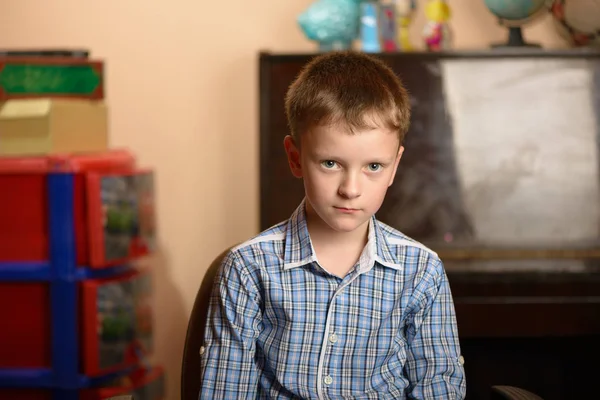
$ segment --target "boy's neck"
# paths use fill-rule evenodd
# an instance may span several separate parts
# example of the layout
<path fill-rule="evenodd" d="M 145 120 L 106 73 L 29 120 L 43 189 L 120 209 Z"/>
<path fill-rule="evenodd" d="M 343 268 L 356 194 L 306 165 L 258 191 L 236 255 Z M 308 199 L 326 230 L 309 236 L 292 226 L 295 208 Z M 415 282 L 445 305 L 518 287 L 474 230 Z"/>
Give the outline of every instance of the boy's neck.
<path fill-rule="evenodd" d="M 343 232 L 335 231 L 324 222 L 316 213 L 308 203 L 306 206 L 306 218 L 308 231 L 319 263 L 324 263 L 323 267 L 341 277 L 357 262 L 368 240 L 368 232 L 369 222 L 350 232 Z M 332 265 L 333 260 L 340 261 L 338 265 Z"/>

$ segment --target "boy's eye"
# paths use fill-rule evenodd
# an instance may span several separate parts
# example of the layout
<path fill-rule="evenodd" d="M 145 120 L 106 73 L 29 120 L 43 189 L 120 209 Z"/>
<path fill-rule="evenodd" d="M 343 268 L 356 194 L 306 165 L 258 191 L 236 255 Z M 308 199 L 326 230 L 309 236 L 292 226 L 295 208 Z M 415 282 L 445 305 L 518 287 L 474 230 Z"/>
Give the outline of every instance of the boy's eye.
<path fill-rule="evenodd" d="M 370 163 L 368 167 L 371 172 L 373 172 L 377 171 L 381 168 L 381 164 L 377 163 Z"/>
<path fill-rule="evenodd" d="M 336 166 L 336 162 L 332 160 L 325 160 L 320 164 L 326 168 L 334 168 Z"/>

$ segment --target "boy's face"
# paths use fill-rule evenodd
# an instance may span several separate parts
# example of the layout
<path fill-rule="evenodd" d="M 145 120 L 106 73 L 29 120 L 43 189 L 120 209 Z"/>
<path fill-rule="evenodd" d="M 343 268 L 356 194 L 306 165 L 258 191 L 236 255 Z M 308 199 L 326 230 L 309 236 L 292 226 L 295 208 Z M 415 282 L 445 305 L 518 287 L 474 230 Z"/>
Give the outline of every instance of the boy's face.
<path fill-rule="evenodd" d="M 292 138 L 288 136 L 284 142 L 289 162 L 293 175 L 304 180 L 309 218 L 317 216 L 329 228 L 339 232 L 350 232 L 366 225 L 371 217 L 379 210 L 388 188 L 392 183 L 404 148 L 400 144 L 396 133 L 383 129 L 367 129 L 353 134 L 338 126 L 317 127 L 302 135 L 300 149 L 296 146 Z"/>

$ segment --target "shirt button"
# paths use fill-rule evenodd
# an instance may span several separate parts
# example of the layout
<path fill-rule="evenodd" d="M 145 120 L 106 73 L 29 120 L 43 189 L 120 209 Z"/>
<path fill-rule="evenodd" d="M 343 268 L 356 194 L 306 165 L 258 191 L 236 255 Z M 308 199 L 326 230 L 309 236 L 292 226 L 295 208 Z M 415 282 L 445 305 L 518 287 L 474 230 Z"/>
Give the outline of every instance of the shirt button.
<path fill-rule="evenodd" d="M 336 343 L 338 339 L 337 335 L 334 333 L 332 333 L 329 337 L 329 341 L 332 343 Z"/>
<path fill-rule="evenodd" d="M 205 347 L 203 346 L 201 346 L 199 350 L 199 354 L 202 355 L 205 353 Z"/>
<path fill-rule="evenodd" d="M 463 356 L 461 356 L 463 355 L 459 356 L 458 361 L 460 365 L 464 365 L 464 363 L 465 361 Z"/>
<path fill-rule="evenodd" d="M 324 382 L 326 385 L 330 385 L 333 381 L 333 378 L 329 375 L 324 378 Z"/>

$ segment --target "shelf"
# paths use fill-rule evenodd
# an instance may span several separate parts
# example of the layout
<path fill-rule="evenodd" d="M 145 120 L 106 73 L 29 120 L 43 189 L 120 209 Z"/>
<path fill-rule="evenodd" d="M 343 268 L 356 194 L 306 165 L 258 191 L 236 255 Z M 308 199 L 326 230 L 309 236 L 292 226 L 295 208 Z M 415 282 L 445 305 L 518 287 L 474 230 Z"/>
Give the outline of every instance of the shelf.
<path fill-rule="evenodd" d="M 374 56 L 385 58 L 418 59 L 429 60 L 445 59 L 466 58 L 478 59 L 485 58 L 522 58 L 526 57 L 539 58 L 571 58 L 594 57 L 600 57 L 600 50 L 592 47 L 570 48 L 532 48 L 528 47 L 500 48 L 488 48 L 470 49 L 459 49 L 437 52 L 421 51 L 399 52 L 389 52 L 367 53 Z M 272 62 L 284 61 L 305 60 L 324 53 L 320 52 L 300 52 L 294 53 L 263 50 L 259 52 L 259 59 L 268 59 Z M 362 50 L 354 49 L 356 51 L 362 52 Z"/>
<path fill-rule="evenodd" d="M 59 170 L 46 171 L 46 182 L 35 196 L 45 196 L 46 208 L 39 223 L 46 225 L 47 233 L 43 238 L 48 243 L 35 251 L 28 247 L 19 252 L 5 254 L 11 261 L 0 261 L 0 283 L 14 291 L 29 290 L 36 295 L 27 296 L 29 310 L 35 310 L 36 316 L 33 336 L 44 337 L 43 349 L 31 349 L 38 354 L 36 360 L 43 358 L 37 353 L 43 351 L 44 359 L 50 354 L 49 362 L 35 361 L 23 364 L 36 364 L 44 367 L 29 367 L 11 366 L 13 360 L 9 356 L 0 368 L 0 397 L 4 398 L 5 389 L 38 389 L 44 398 L 55 400 L 78 400 L 82 389 L 112 386 L 115 379 L 129 375 L 140 365 L 134 365 L 104 374 L 108 368 L 93 372 L 82 366 L 88 344 L 81 336 L 82 296 L 87 286 L 112 284 L 104 279 L 116 280 L 125 279 L 139 269 L 131 258 L 122 258 L 118 265 L 102 268 L 94 268 L 89 265 L 107 265 L 110 260 L 95 263 L 93 257 L 88 257 L 89 261 L 82 261 L 85 265 L 78 265 L 78 239 L 76 230 L 78 218 L 84 218 L 75 212 L 82 205 L 76 202 L 84 188 L 76 187 L 76 176 L 91 176 L 105 170 L 105 166 L 93 157 L 93 164 L 83 170 Z M 2 315 L 15 316 L 11 291 L 6 291 L 3 300 L 7 304 Z M 7 330 L 7 337 L 18 346 L 29 346 L 21 340 L 13 340 L 12 332 Z M 126 164 L 122 163 L 123 175 L 129 177 L 130 162 L 129 157 Z M 92 336 L 97 340 L 95 319 L 90 325 Z M 97 311 L 91 301 L 87 306 L 92 314 Z M 27 256 L 37 261 L 20 261 Z M 17 310 L 17 317 L 27 318 L 27 314 L 19 315 Z M 23 330 L 18 326 L 16 332 L 20 334 Z M 18 204 L 19 197 L 12 200 Z"/>
<path fill-rule="evenodd" d="M 53 375 L 52 370 L 44 368 L 30 368 L 12 369 L 0 368 L 0 388 L 45 388 L 62 389 L 53 384 Z M 118 371 L 96 377 L 89 377 L 84 375 L 80 375 L 78 388 L 86 388 L 100 386 L 116 378 L 130 374 L 136 367 L 129 367 Z M 61 388 L 64 389 L 72 389 L 70 388 Z"/>
<path fill-rule="evenodd" d="M 45 281 L 50 280 L 51 276 L 50 267 L 49 263 L 45 262 L 16 262 L 8 263 L 0 262 L 0 281 Z"/>
<path fill-rule="evenodd" d="M 51 370 L 46 368 L 24 369 L 26 368 L 18 369 L 10 369 L 0 368 L 0 387 L 20 388 L 23 387 L 34 387 L 49 388 L 53 386 L 53 375 Z"/>
<path fill-rule="evenodd" d="M 136 366 L 132 366 L 121 370 L 100 376 L 96 377 L 80 376 L 80 386 L 85 388 L 102 386 L 116 378 L 128 375 L 135 370 Z"/>
<path fill-rule="evenodd" d="M 95 268 L 81 267 L 76 270 L 76 279 L 79 280 L 94 279 L 98 279 L 107 278 L 119 275 L 129 271 L 133 271 L 134 267 L 130 265 L 120 265 L 112 267 L 99 269 Z"/>
<path fill-rule="evenodd" d="M 16 263 L 0 263 L 0 282 L 5 281 L 17 281 L 21 282 L 42 281 L 50 281 L 52 277 L 52 273 L 49 264 L 44 262 L 20 262 Z M 134 267 L 130 265 L 121 265 L 112 267 L 100 269 L 85 267 L 79 267 L 75 272 L 75 280 L 98 279 L 107 278 L 118 275 L 133 270 Z"/>

